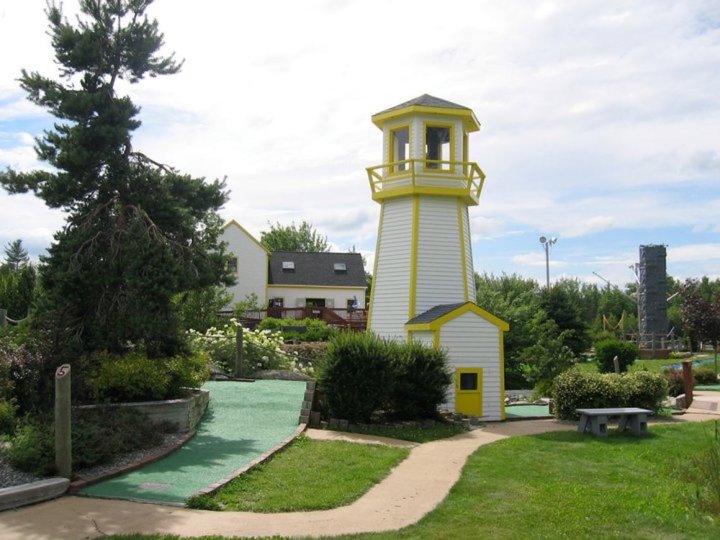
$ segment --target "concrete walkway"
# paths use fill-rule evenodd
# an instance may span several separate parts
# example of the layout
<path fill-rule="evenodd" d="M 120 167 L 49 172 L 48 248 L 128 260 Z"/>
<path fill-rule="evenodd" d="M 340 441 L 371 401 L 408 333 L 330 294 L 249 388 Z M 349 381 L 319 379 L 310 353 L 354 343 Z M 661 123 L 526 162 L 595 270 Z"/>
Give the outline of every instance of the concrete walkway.
<path fill-rule="evenodd" d="M 74 497 L 68 497 L 0 514 L 0 539 L 80 539 L 120 533 L 160 533 L 187 536 L 219 535 L 232 536 L 319 536 L 396 530 L 415 523 L 438 505 L 458 480 L 466 460 L 478 447 L 507 437 L 577 429 L 575 423 L 563 423 L 552 420 L 530 420 L 495 424 L 450 438 L 415 446 L 407 459 L 394 469 L 386 479 L 349 506 L 323 511 L 269 514 L 259 514 L 244 512 L 212 512 L 149 504 Z M 712 414 L 691 414 L 672 421 L 701 421 L 720 417 Z M 351 438 L 362 439 L 353 434 Z"/>

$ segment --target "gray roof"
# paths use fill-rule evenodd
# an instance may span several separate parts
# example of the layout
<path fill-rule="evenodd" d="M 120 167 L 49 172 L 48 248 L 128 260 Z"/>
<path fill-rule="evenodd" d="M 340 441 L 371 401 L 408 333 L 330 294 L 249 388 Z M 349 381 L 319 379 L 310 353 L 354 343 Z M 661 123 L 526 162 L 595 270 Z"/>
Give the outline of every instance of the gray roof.
<path fill-rule="evenodd" d="M 424 94 L 420 96 L 380 112 L 375 114 L 377 115 L 384 114 L 392 111 L 414 106 L 422 106 L 455 109 L 470 110 L 469 108 L 464 106 L 441 99 L 427 94 Z"/>
<path fill-rule="evenodd" d="M 276 285 L 334 286 L 339 287 L 366 287 L 366 280 L 362 257 L 359 253 L 295 252 L 278 251 L 271 254 L 269 264 L 269 284 Z M 346 268 L 344 272 L 339 272 L 334 269 L 335 263 L 344 263 Z M 294 262 L 294 270 L 283 270 L 283 262 Z"/>
<path fill-rule="evenodd" d="M 447 314 L 470 302 L 461 302 L 458 303 L 438 305 L 418 315 L 405 324 L 425 324 L 430 323 Z"/>

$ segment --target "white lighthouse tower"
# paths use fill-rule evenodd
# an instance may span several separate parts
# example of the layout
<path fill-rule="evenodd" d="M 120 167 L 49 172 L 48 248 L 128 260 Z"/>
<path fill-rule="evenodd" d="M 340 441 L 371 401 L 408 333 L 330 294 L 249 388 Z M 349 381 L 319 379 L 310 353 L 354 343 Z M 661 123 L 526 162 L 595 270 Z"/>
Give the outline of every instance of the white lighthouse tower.
<path fill-rule="evenodd" d="M 504 419 L 503 334 L 508 325 L 475 305 L 474 272 L 468 208 L 477 204 L 486 177 L 477 164 L 468 160 L 468 135 L 479 130 L 480 125 L 471 109 L 426 94 L 373 115 L 372 120 L 383 132 L 383 164 L 368 168 L 372 196 L 381 206 L 368 329 L 382 337 L 398 340 L 415 340 L 446 349 L 455 372 L 455 389 L 448 389 L 447 407 L 453 410 L 489 419 Z"/>

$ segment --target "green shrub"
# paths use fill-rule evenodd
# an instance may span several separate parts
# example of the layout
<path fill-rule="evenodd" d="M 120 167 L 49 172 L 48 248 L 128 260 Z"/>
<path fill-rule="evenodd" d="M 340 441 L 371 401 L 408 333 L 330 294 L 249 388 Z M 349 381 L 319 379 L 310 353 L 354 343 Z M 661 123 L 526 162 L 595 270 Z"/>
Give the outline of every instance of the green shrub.
<path fill-rule="evenodd" d="M 594 347 L 599 371 L 602 373 L 612 373 L 615 371 L 613 358 L 617 355 L 620 371 L 622 372 L 627 371 L 627 368 L 634 362 L 638 355 L 638 350 L 635 344 L 615 339 L 607 339 L 595 343 Z"/>
<path fill-rule="evenodd" d="M 123 408 L 113 408 L 110 415 L 106 409 L 72 409 L 72 466 L 74 470 L 95 466 L 110 462 L 115 456 L 140 449 L 154 446 L 161 442 L 166 427 L 149 422 L 146 416 L 136 411 Z M 11 441 L 8 456 L 13 465 L 19 469 L 41 475 L 51 474 L 55 472 L 54 459 L 54 429 L 52 417 L 46 414 L 29 417 L 20 425 Z"/>
<path fill-rule="evenodd" d="M 707 385 L 711 385 L 718 384 L 718 379 L 714 369 L 706 366 L 694 368 L 693 373 L 695 380 L 697 384 Z"/>
<path fill-rule="evenodd" d="M 326 341 L 332 336 L 334 331 L 321 319 L 307 318 L 299 320 L 295 319 L 282 319 L 269 317 L 262 320 L 258 326 L 258 330 L 268 330 L 276 332 L 282 332 L 283 340 L 295 340 L 301 342 L 309 342 Z M 288 327 L 305 327 L 304 331 L 294 330 L 282 330 Z"/>
<path fill-rule="evenodd" d="M 54 470 L 54 441 L 52 424 L 48 421 L 32 420 L 19 426 L 16 430 L 7 453 L 9 459 L 13 466 L 20 470 L 40 475 L 52 474 Z"/>
<path fill-rule="evenodd" d="M 102 402 L 128 402 L 166 399 L 169 393 L 170 377 L 168 372 L 161 361 L 147 358 L 143 353 L 131 353 L 119 358 L 106 354 L 101 355 L 100 364 L 95 373 L 86 380 L 95 401 Z"/>
<path fill-rule="evenodd" d="M 649 372 L 637 372 L 619 375 L 612 373 L 603 374 L 582 372 L 578 369 L 571 369 L 555 378 L 553 389 L 553 397 L 556 416 L 560 419 L 577 419 L 576 408 L 632 407 L 640 407 L 657 411 L 660 407 L 663 400 L 667 395 L 667 383 L 662 375 Z"/>
<path fill-rule="evenodd" d="M 368 422 L 375 411 L 389 399 L 392 371 L 391 354 L 392 344 L 370 333 L 356 333 L 346 332 L 335 336 L 328 345 L 326 357 L 320 373 L 320 382 L 325 393 L 329 414 L 333 417 L 346 419 L 352 422 Z"/>
<path fill-rule="evenodd" d="M 93 401 L 113 403 L 173 399 L 184 395 L 184 388 L 201 386 L 207 379 L 209 375 L 207 355 L 201 351 L 189 356 L 180 356 L 167 359 L 150 359 L 142 353 L 134 352 L 118 358 L 103 352 L 96 360 L 97 366 L 85 382 Z"/>
<path fill-rule="evenodd" d="M 668 395 L 675 397 L 680 395 L 684 393 L 684 380 L 682 371 L 671 369 L 665 370 L 662 374 L 666 381 L 668 388 Z"/>
<path fill-rule="evenodd" d="M 201 350 L 191 355 L 171 358 L 164 361 L 169 377 L 169 386 L 171 394 L 180 393 L 182 388 L 198 388 L 208 380 L 209 376 L 209 355 Z"/>
<path fill-rule="evenodd" d="M 15 428 L 17 420 L 17 406 L 14 400 L 0 399 L 0 435 L 6 434 L 11 435 Z"/>
<path fill-rule="evenodd" d="M 660 374 L 647 371 L 637 371 L 625 374 L 620 379 L 623 388 L 624 396 L 624 406 L 644 408 L 655 411 L 659 410 L 668 393 L 668 384 L 665 378 Z"/>
<path fill-rule="evenodd" d="M 403 345 L 395 345 L 396 351 L 391 356 L 393 363 L 393 379 L 390 392 L 389 403 L 389 408 L 396 417 L 403 419 L 429 418 L 437 415 L 437 407 L 444 402 L 447 387 L 452 381 L 452 376 L 448 368 L 447 353 L 443 350 L 436 350 L 417 343 Z"/>

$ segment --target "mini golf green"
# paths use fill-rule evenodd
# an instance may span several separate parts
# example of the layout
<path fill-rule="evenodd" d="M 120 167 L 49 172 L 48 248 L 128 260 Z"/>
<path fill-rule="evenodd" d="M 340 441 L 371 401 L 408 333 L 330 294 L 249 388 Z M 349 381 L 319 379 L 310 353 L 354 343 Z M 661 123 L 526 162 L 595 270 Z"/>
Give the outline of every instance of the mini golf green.
<path fill-rule="evenodd" d="M 549 417 L 553 416 L 549 412 L 549 405 L 521 404 L 519 405 L 506 405 L 505 410 L 506 416 L 508 419 L 519 418 L 528 418 Z"/>
<path fill-rule="evenodd" d="M 202 489 L 224 479 L 281 442 L 295 432 L 307 383 L 294 381 L 259 380 L 251 383 L 222 381 L 208 382 L 203 386 L 210 391 L 210 400 L 206 414 L 198 426 L 196 435 L 185 445 L 165 458 L 130 473 L 93 485 L 81 491 L 81 495 L 181 504 Z"/>

